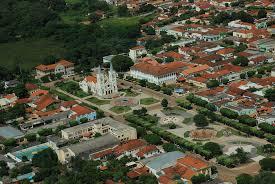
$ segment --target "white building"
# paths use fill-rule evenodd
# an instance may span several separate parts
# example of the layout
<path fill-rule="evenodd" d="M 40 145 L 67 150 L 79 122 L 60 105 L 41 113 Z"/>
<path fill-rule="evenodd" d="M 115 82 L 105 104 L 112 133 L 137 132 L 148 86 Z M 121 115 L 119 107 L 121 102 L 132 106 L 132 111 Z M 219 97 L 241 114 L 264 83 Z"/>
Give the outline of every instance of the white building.
<path fill-rule="evenodd" d="M 91 92 L 96 95 L 103 97 L 114 94 L 118 92 L 117 83 L 117 78 L 116 80 L 117 74 L 113 69 L 112 64 L 110 66 L 110 70 L 107 72 L 102 72 L 100 66 L 98 69 L 98 74 L 97 72 L 96 76 L 86 76 L 83 81 L 79 82 L 80 88 L 84 91 L 88 93 Z"/>
<path fill-rule="evenodd" d="M 235 20 L 228 23 L 229 28 L 230 27 L 235 28 L 241 28 L 248 29 L 248 30 L 252 29 L 254 25 L 249 23 L 243 22 L 240 20 Z"/>
<path fill-rule="evenodd" d="M 137 137 L 136 129 L 127 125 L 121 123 L 110 118 L 110 117 L 100 119 L 96 120 L 86 123 L 82 124 L 69 128 L 64 129 L 61 131 L 61 135 L 63 139 L 69 140 L 73 139 L 80 138 L 88 134 L 94 135 L 95 133 L 99 133 L 103 135 L 106 134 L 111 134 L 117 138 L 122 142 L 128 141 L 129 140 L 136 139 Z"/>
<path fill-rule="evenodd" d="M 74 63 L 65 60 L 61 60 L 54 64 L 46 65 L 42 64 L 35 67 L 36 71 L 36 78 L 40 78 L 51 74 L 62 74 L 63 77 L 67 77 L 73 75 L 74 75 Z"/>
<path fill-rule="evenodd" d="M 131 48 L 129 52 L 129 57 L 134 61 L 139 58 L 143 55 L 146 55 L 147 53 L 147 51 L 144 46 L 137 46 L 132 48 Z"/>
<path fill-rule="evenodd" d="M 180 73 L 186 65 L 186 63 L 182 62 L 173 62 L 166 64 L 153 64 L 147 63 L 143 62 L 145 63 L 138 63 L 131 67 L 130 71 L 130 75 L 134 78 L 147 80 L 148 82 L 153 83 L 157 85 L 160 85 L 164 83 L 171 82 L 176 82 L 179 71 Z"/>

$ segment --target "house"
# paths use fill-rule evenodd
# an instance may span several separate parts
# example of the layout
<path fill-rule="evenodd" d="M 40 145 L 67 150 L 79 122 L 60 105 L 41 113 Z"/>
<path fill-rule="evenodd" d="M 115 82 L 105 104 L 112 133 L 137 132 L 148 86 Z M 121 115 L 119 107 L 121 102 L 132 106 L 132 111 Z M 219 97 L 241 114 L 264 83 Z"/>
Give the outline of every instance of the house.
<path fill-rule="evenodd" d="M 241 29 L 242 30 L 238 30 L 233 32 L 233 36 L 236 37 L 245 39 L 249 39 L 253 37 L 253 32 L 251 30 Z"/>
<path fill-rule="evenodd" d="M 146 145 L 147 143 L 145 141 L 137 139 L 133 139 L 135 140 L 130 140 L 125 143 L 122 144 L 118 146 L 114 149 L 114 154 L 118 159 L 123 157 L 124 156 L 130 156 L 130 155 L 132 156 L 138 153 L 140 149 Z"/>
<path fill-rule="evenodd" d="M 143 46 L 138 46 L 131 48 L 129 51 L 129 57 L 134 61 L 139 58 L 142 57 L 142 56 L 147 54 L 147 51 L 145 47 Z"/>
<path fill-rule="evenodd" d="M 78 105 L 73 106 L 71 109 L 70 109 L 72 113 L 70 114 L 69 118 L 74 120 L 79 121 L 84 118 L 86 118 L 89 120 L 87 121 L 95 120 L 96 118 L 96 111 L 86 107 Z"/>
<path fill-rule="evenodd" d="M 51 96 L 52 95 L 44 95 L 42 96 L 36 100 L 34 104 L 33 104 L 35 109 L 39 111 L 46 111 L 50 108 L 49 107 L 54 105 L 58 103 L 59 101 Z"/>
<path fill-rule="evenodd" d="M 273 112 L 272 114 L 268 114 L 257 116 L 256 118 L 258 122 L 258 124 L 265 123 L 267 123 L 274 126 L 275 124 L 275 115 Z"/>
<path fill-rule="evenodd" d="M 18 97 L 13 93 L 11 94 L 6 95 L 1 98 L 0 99 L 0 109 L 3 109 L 14 106 L 16 103 L 18 99 Z"/>
<path fill-rule="evenodd" d="M 254 25 L 249 23 L 243 22 L 240 20 L 235 20 L 228 23 L 228 25 L 229 27 L 234 28 L 241 28 L 245 29 L 250 30 L 253 28 L 255 28 L 255 27 Z"/>
<path fill-rule="evenodd" d="M 233 57 L 235 49 L 233 48 L 224 48 L 219 50 L 215 53 L 222 56 L 223 58 L 224 59 L 228 59 Z"/>
<path fill-rule="evenodd" d="M 5 89 L 15 87 L 20 83 L 18 80 L 14 79 L 14 80 L 5 81 L 4 83 L 4 87 Z"/>
<path fill-rule="evenodd" d="M 130 75 L 134 78 L 140 79 L 141 80 L 143 79 L 148 81 L 157 85 L 160 85 L 164 83 L 175 82 L 176 82 L 178 73 L 189 64 L 186 63 L 177 61 L 165 64 L 161 64 L 157 63 L 153 64 L 142 62 L 143 63 L 138 63 L 131 67 L 130 70 Z"/>
<path fill-rule="evenodd" d="M 122 142 L 138 138 L 137 137 L 136 129 L 129 126 L 114 120 L 111 118 L 107 117 L 105 118 L 104 118 L 85 123 L 69 128 L 64 129 L 61 131 L 61 135 L 63 139 L 70 140 L 74 139 L 81 138 L 85 135 L 89 134 L 91 137 L 97 133 L 99 133 L 103 135 L 108 133 L 111 134 L 116 137 Z"/>
<path fill-rule="evenodd" d="M 199 66 L 191 67 L 190 67 L 182 71 L 181 74 L 183 77 L 188 78 L 192 77 L 196 74 L 199 74 L 205 72 L 209 69 L 209 66 L 207 65 L 197 65 Z"/>
<path fill-rule="evenodd" d="M 268 39 L 259 39 L 255 41 L 250 43 L 249 46 L 249 47 L 259 49 L 259 51 L 269 53 L 275 53 L 275 41 L 274 39 L 270 39 L 266 38 Z"/>
<path fill-rule="evenodd" d="M 74 63 L 65 60 L 61 60 L 54 64 L 46 65 L 42 64 L 35 67 L 36 71 L 36 78 L 40 78 L 51 74 L 57 75 L 55 74 L 60 74 L 64 77 L 68 77 L 69 76 L 74 75 Z"/>
<path fill-rule="evenodd" d="M 144 158 L 148 158 L 161 153 L 161 151 L 156 147 L 158 146 L 152 145 L 148 145 L 144 147 L 139 150 L 136 154 L 136 155 L 139 159 Z"/>

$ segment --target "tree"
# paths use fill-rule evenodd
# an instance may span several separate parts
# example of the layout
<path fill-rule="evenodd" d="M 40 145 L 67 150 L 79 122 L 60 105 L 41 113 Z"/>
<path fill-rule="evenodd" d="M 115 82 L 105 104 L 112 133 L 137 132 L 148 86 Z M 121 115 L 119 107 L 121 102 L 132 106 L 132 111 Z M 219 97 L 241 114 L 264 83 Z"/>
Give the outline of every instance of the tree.
<path fill-rule="evenodd" d="M 52 149 L 48 148 L 49 149 L 46 149 L 37 153 L 38 154 L 35 154 L 32 160 L 32 164 L 37 167 L 44 168 L 50 168 L 56 166 L 58 163 L 58 159 L 56 154 Z"/>
<path fill-rule="evenodd" d="M 271 89 L 267 89 L 265 92 L 264 97 L 268 99 L 268 100 L 273 102 L 274 100 L 275 102 L 275 89 L 269 88 Z"/>
<path fill-rule="evenodd" d="M 25 137 L 29 143 L 30 142 L 36 141 L 36 134 L 35 133 L 31 133 L 26 135 L 25 136 Z"/>
<path fill-rule="evenodd" d="M 166 87 L 162 89 L 163 93 L 167 95 L 172 95 L 173 92 L 172 89 L 171 89 L 167 87 Z"/>
<path fill-rule="evenodd" d="M 140 116 L 145 116 L 147 113 L 147 109 L 144 107 L 140 108 L 142 109 L 133 110 L 133 114 Z"/>
<path fill-rule="evenodd" d="M 246 79 L 246 73 L 241 73 L 240 76 L 241 79 Z"/>
<path fill-rule="evenodd" d="M 157 178 L 153 175 L 151 174 L 145 174 L 147 175 L 143 175 L 139 176 L 137 183 L 140 184 L 158 184 Z"/>
<path fill-rule="evenodd" d="M 117 12 L 118 16 L 122 17 L 129 16 L 129 11 L 126 4 L 124 4 L 117 7 Z"/>
<path fill-rule="evenodd" d="M 113 57 L 111 61 L 113 66 L 114 70 L 118 72 L 124 72 L 129 71 L 130 67 L 134 65 L 134 63 L 130 57 L 121 55 L 117 55 Z"/>
<path fill-rule="evenodd" d="M 5 161 L 1 160 L 0 163 L 0 178 L 4 176 L 8 176 L 9 174 L 9 169 L 7 163 Z"/>
<path fill-rule="evenodd" d="M 167 99 L 163 99 L 161 103 L 161 104 L 163 108 L 167 108 L 168 106 L 168 100 Z"/>
<path fill-rule="evenodd" d="M 211 178 L 207 175 L 201 174 L 197 175 L 195 175 L 191 178 L 192 184 L 200 184 L 209 180 Z"/>
<path fill-rule="evenodd" d="M 224 84 L 228 84 L 229 80 L 230 79 L 224 78 L 222 80 L 223 85 Z"/>
<path fill-rule="evenodd" d="M 261 160 L 260 160 L 259 164 L 260 164 L 262 170 L 269 171 L 275 171 L 275 159 L 269 158 L 265 158 Z"/>
<path fill-rule="evenodd" d="M 236 119 L 238 117 L 238 113 L 229 109 L 225 108 L 221 108 L 220 111 L 220 112 L 222 115 L 231 119 Z"/>
<path fill-rule="evenodd" d="M 213 88 L 219 86 L 219 81 L 215 80 L 211 80 L 207 81 L 207 84 L 206 84 L 208 88 Z"/>
<path fill-rule="evenodd" d="M 170 152 L 178 150 L 178 148 L 176 147 L 177 146 L 171 143 L 164 143 L 162 146 L 165 151 L 166 152 Z"/>
<path fill-rule="evenodd" d="M 239 163 L 246 163 L 249 158 L 248 157 L 248 153 L 243 150 L 243 148 L 237 148 L 236 151 L 237 153 L 233 156 L 237 157 L 237 158 L 239 161 Z"/>
<path fill-rule="evenodd" d="M 101 16 L 99 14 L 95 13 L 91 13 L 89 16 L 89 20 L 93 23 L 94 23 L 98 22 L 101 18 Z"/>
<path fill-rule="evenodd" d="M 211 157 L 215 157 L 220 155 L 222 154 L 222 150 L 219 144 L 212 142 L 208 142 L 204 144 L 203 147 L 204 149 L 210 152 L 211 152 Z"/>
<path fill-rule="evenodd" d="M 257 122 L 258 121 L 254 118 L 249 117 L 251 116 L 246 115 L 242 115 L 238 117 L 240 123 L 245 124 L 251 126 L 256 126 Z"/>
<path fill-rule="evenodd" d="M 161 137 L 155 134 L 148 134 L 144 136 L 144 139 L 150 144 L 158 145 L 162 143 L 161 138 Z"/>
<path fill-rule="evenodd" d="M 193 118 L 194 121 L 196 126 L 199 127 L 203 127 L 208 126 L 209 123 L 205 116 L 201 114 L 196 114 Z"/>
<path fill-rule="evenodd" d="M 205 107 L 209 110 L 212 111 L 216 111 L 217 109 L 215 105 L 211 103 L 207 103 Z"/>
<path fill-rule="evenodd" d="M 260 9 L 258 12 L 257 17 L 258 19 L 265 18 L 266 18 L 267 14 L 266 10 L 264 9 Z"/>
<path fill-rule="evenodd" d="M 248 66 L 249 61 L 247 57 L 242 56 L 238 56 L 232 63 L 233 65 Z"/>
<path fill-rule="evenodd" d="M 237 184 L 252 184 L 253 182 L 253 177 L 251 175 L 247 174 L 240 174 L 240 175 L 236 177 Z"/>

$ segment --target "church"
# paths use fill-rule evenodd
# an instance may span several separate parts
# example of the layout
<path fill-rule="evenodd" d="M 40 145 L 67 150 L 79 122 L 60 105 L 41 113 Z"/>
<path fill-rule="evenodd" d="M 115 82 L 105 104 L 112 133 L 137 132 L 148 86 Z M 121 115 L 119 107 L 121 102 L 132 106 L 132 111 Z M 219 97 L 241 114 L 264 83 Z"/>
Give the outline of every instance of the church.
<path fill-rule="evenodd" d="M 102 97 L 109 97 L 117 93 L 118 93 L 117 82 L 117 78 L 116 80 L 117 74 L 113 69 L 112 64 L 111 64 L 108 72 L 106 71 L 101 71 L 101 67 L 99 65 L 98 70 L 96 76 L 86 76 L 83 80 L 79 82 L 80 88 L 84 91 L 88 93 L 92 93 L 95 95 Z"/>

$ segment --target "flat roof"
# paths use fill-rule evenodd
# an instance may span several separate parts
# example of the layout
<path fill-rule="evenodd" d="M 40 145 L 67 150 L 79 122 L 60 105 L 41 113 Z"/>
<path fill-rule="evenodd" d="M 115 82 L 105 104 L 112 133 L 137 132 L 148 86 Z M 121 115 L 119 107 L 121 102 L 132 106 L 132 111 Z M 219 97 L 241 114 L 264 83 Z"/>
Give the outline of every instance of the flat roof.
<path fill-rule="evenodd" d="M 76 156 L 80 154 L 90 152 L 88 153 L 93 153 L 104 150 L 104 149 L 111 148 L 119 144 L 121 142 L 116 137 L 110 134 L 107 134 L 100 137 L 90 140 L 86 141 L 76 144 L 72 145 L 62 148 L 64 151 L 64 149 L 68 149 L 72 151 Z"/>
<path fill-rule="evenodd" d="M 185 154 L 179 151 L 175 151 L 171 152 L 165 153 L 158 155 L 160 156 L 155 157 L 148 162 L 146 164 L 146 160 L 143 161 L 145 161 L 145 165 L 150 168 L 155 169 L 153 170 L 159 171 L 163 169 L 171 166 L 176 164 L 176 162 L 179 158 L 183 158 L 185 155 Z"/>
<path fill-rule="evenodd" d="M 2 137 L 6 139 L 15 138 L 15 139 L 23 137 L 24 135 L 21 131 L 17 129 L 10 126 L 6 126 L 4 127 L 0 127 L 0 137 Z"/>

